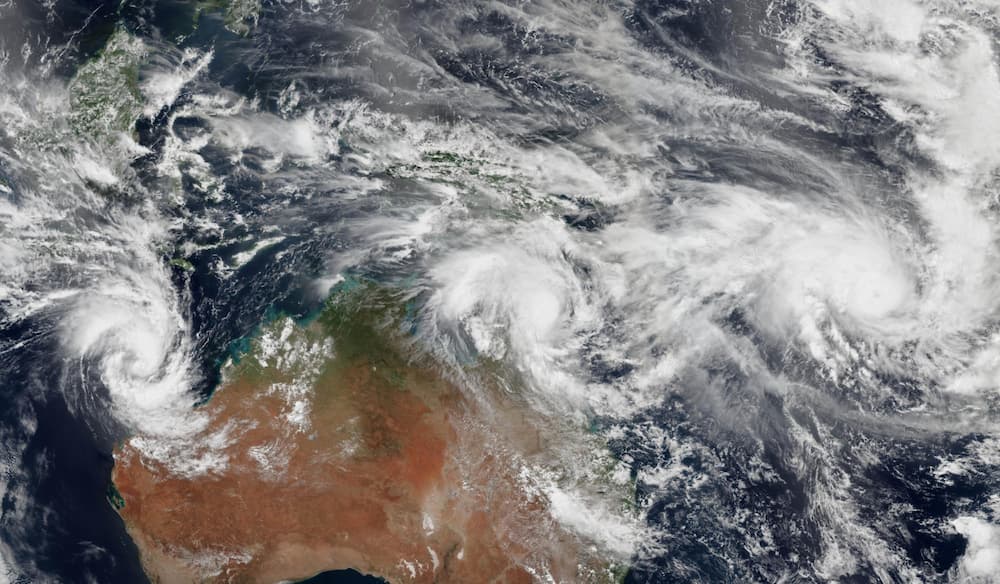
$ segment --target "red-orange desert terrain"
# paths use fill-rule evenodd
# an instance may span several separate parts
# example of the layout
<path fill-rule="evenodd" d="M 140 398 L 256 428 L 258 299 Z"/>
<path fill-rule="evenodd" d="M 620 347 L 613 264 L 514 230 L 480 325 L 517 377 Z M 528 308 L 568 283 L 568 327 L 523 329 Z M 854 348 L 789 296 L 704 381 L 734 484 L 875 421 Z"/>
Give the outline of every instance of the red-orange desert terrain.
<path fill-rule="evenodd" d="M 313 379 L 304 426 L 289 428 L 289 401 L 277 387 L 290 382 L 289 375 L 258 364 L 250 355 L 232 368 L 228 380 L 202 409 L 211 419 L 209 426 L 191 441 L 196 445 L 228 427 L 229 441 L 220 451 L 229 461 L 222 470 L 190 477 L 180 476 L 162 463 L 144 458 L 132 441 L 118 450 L 113 480 L 124 501 L 121 514 L 141 552 L 146 571 L 155 582 L 272 582 L 300 579 L 325 570 L 351 568 L 396 582 L 464 582 L 600 581 L 612 578 L 610 566 L 551 518 L 544 495 L 531 492 L 520 475 L 519 456 L 536 441 L 529 422 L 510 404 L 496 408 L 481 399 L 472 400 L 429 359 L 408 357 L 398 336 L 363 321 L 374 316 L 336 313 L 295 332 L 293 338 L 331 336 L 335 347 Z M 497 421 L 509 420 L 499 431 Z"/>

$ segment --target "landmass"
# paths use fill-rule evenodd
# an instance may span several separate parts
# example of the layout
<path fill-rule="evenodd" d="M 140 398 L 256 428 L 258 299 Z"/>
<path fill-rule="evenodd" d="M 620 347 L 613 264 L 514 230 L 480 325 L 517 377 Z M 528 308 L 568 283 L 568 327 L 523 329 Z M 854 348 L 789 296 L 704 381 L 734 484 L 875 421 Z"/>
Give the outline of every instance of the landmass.
<path fill-rule="evenodd" d="M 210 468 L 199 470 L 147 455 L 143 436 L 137 436 L 117 449 L 111 500 L 139 549 L 145 569 L 153 582 L 275 582 L 301 579 L 328 570 L 350 568 L 395 582 L 608 582 L 621 578 L 622 567 L 598 547 L 564 528 L 553 516 L 549 499 L 526 475 L 524 460 L 552 439 L 544 421 L 486 382 L 474 392 L 463 390 L 463 377 L 420 348 L 407 329 L 408 302 L 396 292 L 364 285 L 342 287 L 313 322 L 297 323 L 282 317 L 267 325 L 240 357 L 224 369 L 225 380 L 209 401 L 198 408 L 210 420 L 192 441 L 192 452 L 208 449 Z"/>
<path fill-rule="evenodd" d="M 130 132 L 142 110 L 142 96 L 138 86 L 139 66 L 146 50 L 142 42 L 123 27 L 117 27 L 99 54 L 80 67 L 69 86 L 72 112 L 70 117 L 73 128 L 81 135 L 97 140 L 106 140 L 117 134 Z"/>

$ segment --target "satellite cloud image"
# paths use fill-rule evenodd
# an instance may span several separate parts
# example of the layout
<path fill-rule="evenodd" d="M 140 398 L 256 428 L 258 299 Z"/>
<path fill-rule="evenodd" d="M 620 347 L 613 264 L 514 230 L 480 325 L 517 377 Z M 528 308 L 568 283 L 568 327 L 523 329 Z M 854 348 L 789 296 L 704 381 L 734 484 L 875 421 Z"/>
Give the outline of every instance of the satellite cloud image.
<path fill-rule="evenodd" d="M 1000 584 L 1000 0 L 0 0 L 0 584 L 431 584 Z"/>

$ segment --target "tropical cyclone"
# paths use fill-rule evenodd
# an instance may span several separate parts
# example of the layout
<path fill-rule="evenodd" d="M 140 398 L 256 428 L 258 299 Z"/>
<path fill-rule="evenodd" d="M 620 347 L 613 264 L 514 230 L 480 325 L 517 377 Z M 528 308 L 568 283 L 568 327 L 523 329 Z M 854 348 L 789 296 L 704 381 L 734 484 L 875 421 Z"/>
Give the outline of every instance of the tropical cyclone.
<path fill-rule="evenodd" d="M 113 499 L 140 551 L 146 572 L 157 582 L 226 581 L 271 582 L 305 577 L 324 570 L 352 568 L 394 581 L 445 582 L 615 581 L 620 569 L 591 544 L 560 526 L 544 492 L 532 487 L 521 461 L 550 436 L 536 415 L 495 391 L 472 400 L 432 359 L 414 348 L 398 326 L 406 308 L 372 286 L 336 293 L 320 317 L 305 326 L 280 318 L 257 336 L 247 354 L 225 370 L 227 379 L 203 409 L 211 420 L 191 445 L 221 444 L 214 454 L 220 463 L 201 472 L 183 471 L 143 453 L 140 435 L 118 449 L 113 480 L 121 496 Z"/>

